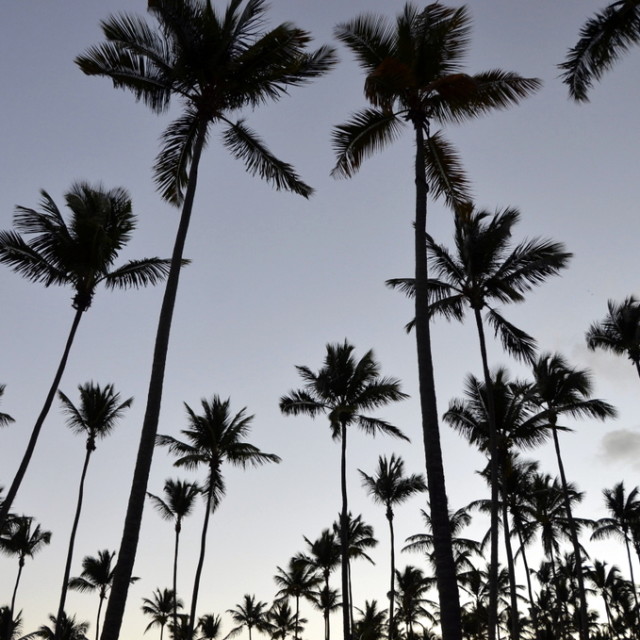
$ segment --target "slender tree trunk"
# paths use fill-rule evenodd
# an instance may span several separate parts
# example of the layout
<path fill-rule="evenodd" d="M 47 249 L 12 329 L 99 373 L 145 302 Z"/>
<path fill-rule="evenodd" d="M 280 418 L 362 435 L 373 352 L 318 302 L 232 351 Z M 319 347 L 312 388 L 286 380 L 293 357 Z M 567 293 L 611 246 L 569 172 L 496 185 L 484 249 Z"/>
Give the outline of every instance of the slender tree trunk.
<path fill-rule="evenodd" d="M 103 603 L 106 596 L 105 595 L 101 593 L 100 596 L 99 600 L 99 604 L 96 619 L 96 640 L 100 639 L 99 638 L 100 622 Z"/>
<path fill-rule="evenodd" d="M 627 531 L 624 531 L 624 538 L 628 561 L 630 574 L 630 580 L 634 598 L 636 618 L 636 623 L 640 628 L 640 606 L 638 600 L 637 590 L 634 575 L 631 556 L 629 539 Z"/>
<path fill-rule="evenodd" d="M 571 508 L 566 477 L 560 450 L 559 440 L 555 423 L 555 417 L 553 417 L 551 423 L 554 445 L 561 479 L 563 490 L 563 497 L 569 525 L 570 535 L 574 552 L 575 562 L 576 577 L 578 588 L 580 622 L 579 631 L 580 640 L 589 640 L 589 632 L 588 613 L 583 571 L 582 558 L 579 541 L 577 535 L 577 529 Z"/>
<path fill-rule="evenodd" d="M 194 145 L 188 183 L 173 252 L 158 324 L 146 407 L 135 468 L 120 547 L 111 591 L 106 612 L 102 636 L 102 640 L 118 640 L 136 555 L 140 531 L 160 412 L 164 377 L 173 313 L 176 299 L 185 243 L 191 217 L 196 186 L 199 162 L 206 135 L 206 125 L 202 123 Z"/>
<path fill-rule="evenodd" d="M 95 447 L 89 437 L 86 447 L 86 453 L 80 480 L 76 509 L 69 542 L 58 610 L 56 619 L 61 621 L 65 608 L 65 604 L 67 595 L 76 536 L 83 502 L 84 489 L 84 485 L 89 463 L 92 452 Z M 59 640 L 61 632 L 60 625 L 56 624 L 55 635 L 55 640 Z"/>
<path fill-rule="evenodd" d="M 181 518 L 178 516 L 176 520 L 175 531 L 174 561 L 173 568 L 173 594 L 174 598 L 173 607 L 173 617 L 174 629 L 178 630 L 177 601 L 178 603 L 177 588 L 178 553 L 179 551 L 179 540 L 181 529 Z"/>
<path fill-rule="evenodd" d="M 19 568 L 13 591 L 10 608 L 10 621 L 13 621 L 13 616 L 15 609 L 15 604 L 17 592 L 21 576 L 22 571 L 24 564 L 24 558 L 21 556 L 19 559 Z"/>
<path fill-rule="evenodd" d="M 201 538 L 201 546 L 194 582 L 192 595 L 190 615 L 188 623 L 188 631 L 187 638 L 191 640 L 195 627 L 196 613 L 199 588 L 204 562 L 206 547 L 206 541 L 209 521 L 212 505 L 214 481 L 212 476 L 209 480 L 209 489 L 207 498 L 206 509 Z"/>
<path fill-rule="evenodd" d="M 517 599 L 515 567 L 512 548 L 511 544 L 506 491 L 504 488 L 505 484 L 504 477 L 503 478 L 502 514 L 503 520 L 503 530 L 505 541 L 505 546 L 509 579 L 510 600 L 511 610 L 511 640 L 519 640 L 520 634 L 519 632 L 520 628 Z"/>
<path fill-rule="evenodd" d="M 76 310 L 72 324 L 63 353 L 52 383 L 43 406 L 34 426 L 26 449 L 19 467 L 5 498 L 0 507 L 0 530 L 2 529 L 17 493 L 23 480 L 32 457 L 44 422 L 53 402 L 66 366 L 69 355 L 83 311 L 81 308 Z"/>
<path fill-rule="evenodd" d="M 414 121 L 416 139 L 415 176 L 416 198 L 415 224 L 415 326 L 424 452 L 433 538 L 435 569 L 441 615 L 442 640 L 462 640 L 461 617 L 457 579 L 453 554 L 446 488 L 439 429 L 428 310 L 428 295 L 427 291 L 428 273 L 426 240 L 427 218 L 427 187 L 425 166 L 423 121 Z"/>
<path fill-rule="evenodd" d="M 295 599 L 296 605 L 295 623 L 294 636 L 294 640 L 298 640 L 299 626 L 299 597 L 297 594 Z"/>
<path fill-rule="evenodd" d="M 350 621 L 349 574 L 349 552 L 348 509 L 346 469 L 347 425 L 343 419 L 341 425 L 341 491 L 342 499 L 341 522 L 341 558 L 342 588 L 343 600 L 342 604 L 343 618 L 343 628 L 344 640 L 351 640 Z"/>
<path fill-rule="evenodd" d="M 496 423 L 493 387 L 489 370 L 485 336 L 480 309 L 474 308 L 474 315 L 478 333 L 487 401 L 487 408 L 489 428 L 490 482 L 491 490 L 490 535 L 489 592 L 489 608 L 488 612 L 489 640 L 495 640 L 498 621 L 498 538 L 499 520 L 498 516 L 499 504 L 497 427 Z"/>
<path fill-rule="evenodd" d="M 390 506 L 388 504 L 386 515 L 389 524 L 390 536 L 390 581 L 389 604 L 389 627 L 388 636 L 389 640 L 393 640 L 395 637 L 394 610 L 395 592 L 395 549 L 394 538 L 393 517 L 393 513 Z"/>
<path fill-rule="evenodd" d="M 532 620 L 534 632 L 534 639 L 536 640 L 539 636 L 539 627 L 537 613 L 537 609 L 534 598 L 530 573 L 527 559 L 525 546 L 519 524 L 516 524 L 516 529 L 520 545 L 520 548 L 524 566 L 530 607 L 530 613 Z"/>
<path fill-rule="evenodd" d="M 326 606 L 323 611 L 325 627 L 325 640 L 330 640 L 330 622 L 329 624 L 330 611 L 328 606 Z M 325 568 L 323 571 L 325 584 L 325 591 L 328 599 L 329 593 L 329 586 L 330 570 Z M 327 605 L 329 604 L 327 600 Z"/>

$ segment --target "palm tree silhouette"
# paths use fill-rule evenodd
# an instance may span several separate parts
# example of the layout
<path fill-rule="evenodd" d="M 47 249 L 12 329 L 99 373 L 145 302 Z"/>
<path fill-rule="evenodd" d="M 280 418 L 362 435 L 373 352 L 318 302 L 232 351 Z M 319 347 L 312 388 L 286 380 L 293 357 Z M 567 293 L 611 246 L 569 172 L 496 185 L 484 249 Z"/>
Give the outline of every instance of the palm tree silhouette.
<path fill-rule="evenodd" d="M 284 600 L 276 600 L 267 615 L 268 620 L 271 627 L 271 638 L 274 640 L 286 640 L 287 637 L 292 634 L 296 637 L 304 630 L 304 626 L 307 622 L 306 618 L 301 618 L 292 611 L 288 601 Z"/>
<path fill-rule="evenodd" d="M 387 622 L 387 611 L 383 609 L 378 609 L 378 604 L 376 600 L 366 601 L 364 610 L 357 608 L 357 610 L 360 614 L 360 618 L 355 621 L 354 626 L 355 637 L 361 640 L 382 640 L 386 636 Z"/>
<path fill-rule="evenodd" d="M 116 553 L 108 550 L 102 550 L 97 552 L 97 556 L 84 556 L 82 563 L 82 573 L 77 577 L 71 578 L 68 583 L 69 588 L 82 592 L 97 592 L 99 599 L 96 621 L 96 640 L 99 640 L 100 621 L 103 604 L 106 599 L 112 584 L 114 572 L 113 560 Z M 137 581 L 138 577 L 131 577 L 131 583 Z"/>
<path fill-rule="evenodd" d="M 371 476 L 359 470 L 363 485 L 375 503 L 385 506 L 385 515 L 389 524 L 390 540 L 390 579 L 388 624 L 389 630 L 389 640 L 393 638 L 395 634 L 394 606 L 395 594 L 395 542 L 393 522 L 395 506 L 404 502 L 417 493 L 426 491 L 426 485 L 422 474 L 404 475 L 404 462 L 401 457 L 392 454 L 388 460 L 386 456 L 379 457 L 375 475 Z"/>
<path fill-rule="evenodd" d="M 0 552 L 13 556 L 18 556 L 18 571 L 10 605 L 10 616 L 12 617 L 15 611 L 15 604 L 18 588 L 26 558 L 32 557 L 45 546 L 50 543 L 52 532 L 43 530 L 39 524 L 34 527 L 33 518 L 26 516 L 16 516 L 11 519 L 10 526 L 0 538 Z"/>
<path fill-rule="evenodd" d="M 169 621 L 175 609 L 181 609 L 183 605 L 181 600 L 176 598 L 173 590 L 166 588 L 162 590 L 157 588 L 153 593 L 151 598 L 143 598 L 143 604 L 141 608 L 142 613 L 151 617 L 151 621 L 144 630 L 145 633 L 154 626 L 160 627 L 160 640 L 162 640 L 164 628 Z"/>
<path fill-rule="evenodd" d="M 102 23 L 106 41 L 90 49 L 75 60 L 85 74 L 111 78 L 115 87 L 128 89 L 156 113 L 165 112 L 173 96 L 179 98 L 184 105 L 182 114 L 165 130 L 154 168 L 156 182 L 164 198 L 182 209 L 172 256 L 172 264 L 159 318 L 147 403 L 112 597 L 109 602 L 105 625 L 105 640 L 116 640 L 124 613 L 129 577 L 133 569 L 159 417 L 167 352 L 183 253 L 193 207 L 200 158 L 212 125 L 223 125 L 222 143 L 233 156 L 243 161 L 249 173 L 267 180 L 277 189 L 283 189 L 308 197 L 313 190 L 298 177 L 292 166 L 276 158 L 257 135 L 241 119 L 232 120 L 246 108 L 254 108 L 287 94 L 290 87 L 300 86 L 328 72 L 336 61 L 333 49 L 326 46 L 308 52 L 309 33 L 287 22 L 267 31 L 264 27 L 267 4 L 262 0 L 231 0 L 223 12 L 214 9 L 210 0 L 154 0 L 147 8 L 158 24 L 154 27 L 138 16 L 126 15 L 111 16 Z"/>
<path fill-rule="evenodd" d="M 60 383 L 81 317 L 90 306 L 97 287 L 100 283 L 111 289 L 137 288 L 155 284 L 168 276 L 169 261 L 156 258 L 132 260 L 117 268 L 113 266 L 120 252 L 127 244 L 136 225 L 130 198 L 126 190 L 119 188 L 107 190 L 101 186 L 92 186 L 85 182 L 77 182 L 65 195 L 66 204 L 71 213 L 70 221 L 66 221 L 58 207 L 46 191 L 42 191 L 41 210 L 17 207 L 14 219 L 15 231 L 0 231 L 0 263 L 6 264 L 28 280 L 48 285 L 68 285 L 74 290 L 73 305 L 75 314 L 63 353 L 50 388 L 32 431 L 27 447 L 4 503 L 0 507 L 0 528 L 12 505 L 33 454 L 42 426 L 51 406 Z M 31 236 L 29 243 L 23 236 Z"/>
<path fill-rule="evenodd" d="M 608 626 L 611 632 L 613 631 L 611 609 L 611 603 L 615 596 L 614 595 L 618 586 L 622 580 L 618 567 L 615 565 L 608 566 L 607 561 L 594 560 L 593 567 L 585 567 L 585 577 L 592 585 L 598 594 L 602 597 Z"/>
<path fill-rule="evenodd" d="M 206 614 L 199 618 L 197 629 L 201 635 L 195 640 L 216 640 L 219 636 L 221 632 L 221 619 L 219 615 L 210 614 Z"/>
<path fill-rule="evenodd" d="M 244 627 L 247 627 L 249 640 L 252 640 L 252 629 L 255 628 L 259 631 L 267 631 L 268 629 L 266 618 L 268 607 L 267 603 L 262 601 L 256 601 L 255 595 L 245 594 L 241 604 L 236 605 L 235 609 L 230 609 L 226 612 L 230 614 L 237 626 L 232 629 L 225 637 L 225 639 L 234 637 L 240 633 Z"/>
<path fill-rule="evenodd" d="M 63 407 L 63 411 L 67 418 L 66 424 L 74 433 L 86 435 L 86 452 L 79 485 L 77 504 L 71 531 L 58 610 L 57 618 L 61 619 L 64 612 L 77 531 L 83 503 L 85 481 L 89 463 L 92 454 L 96 447 L 96 441 L 109 435 L 126 410 L 132 405 L 133 397 L 121 402 L 120 394 L 116 392 L 112 384 L 108 384 L 103 388 L 98 384 L 90 382 L 78 386 L 80 397 L 80 403 L 77 408 L 63 392 L 59 391 L 59 397 Z M 96 638 L 98 638 L 99 623 L 96 627 Z"/>
<path fill-rule="evenodd" d="M 22 619 L 20 611 L 17 613 L 14 618 L 9 606 L 2 606 L 0 609 L 0 640 L 18 640 L 19 638 L 22 627 Z"/>
<path fill-rule="evenodd" d="M 13 417 L 6 413 L 0 412 L 0 427 L 3 427 L 15 421 Z M 0 400 L 5 392 L 6 385 L 2 384 L 0 386 Z"/>
<path fill-rule="evenodd" d="M 207 467 L 207 477 L 204 490 L 206 505 L 199 558 L 195 576 L 189 622 L 189 638 L 193 633 L 196 617 L 198 595 L 206 548 L 206 540 L 210 513 L 214 512 L 225 493 L 225 484 L 221 469 L 224 462 L 245 468 L 249 465 L 256 467 L 269 462 L 281 462 L 277 455 L 262 452 L 255 446 L 244 441 L 250 430 L 253 417 L 246 415 L 246 407 L 233 416 L 230 409 L 230 399 L 223 400 L 216 394 L 211 401 L 201 400 L 203 413 L 199 416 L 185 403 L 189 425 L 187 429 L 180 430 L 188 442 L 183 442 L 171 436 L 157 435 L 157 443 L 161 446 L 166 446 L 172 454 L 178 456 L 174 466 L 195 469 L 202 465 Z"/>
<path fill-rule="evenodd" d="M 633 296 L 629 296 L 622 303 L 618 304 L 611 300 L 608 301 L 608 314 L 603 320 L 592 324 L 586 334 L 587 346 L 592 350 L 599 348 L 611 351 L 618 355 L 627 355 L 635 367 L 640 377 L 640 301 Z"/>
<path fill-rule="evenodd" d="M 183 518 L 191 514 L 195 503 L 195 498 L 201 491 L 200 487 L 195 483 L 180 480 L 166 479 L 164 487 L 165 500 L 151 493 L 147 494 L 158 512 L 165 520 L 174 520 L 175 538 L 173 568 L 173 592 L 177 595 L 177 579 L 179 543 Z M 173 620 L 174 627 L 178 629 L 177 606 L 174 611 Z M 173 601 L 177 605 L 177 597 Z"/>
<path fill-rule="evenodd" d="M 494 109 L 508 107 L 536 90 L 540 84 L 538 80 L 523 78 L 513 73 L 496 70 L 470 76 L 463 72 L 462 61 L 467 51 L 470 28 L 470 18 L 466 8 L 448 8 L 436 2 L 421 10 L 407 3 L 393 25 L 376 15 L 365 15 L 336 27 L 336 37 L 351 49 L 366 74 L 365 94 L 371 106 L 353 115 L 347 123 L 336 128 L 333 140 L 338 159 L 332 174 L 349 178 L 358 170 L 363 160 L 397 138 L 403 125 L 407 122 L 413 129 L 416 152 L 414 165 L 416 192 L 414 239 L 416 295 L 415 303 L 416 335 L 425 460 L 436 547 L 438 587 L 442 610 L 443 640 L 461 640 L 459 599 L 449 533 L 447 498 L 441 451 L 428 315 L 428 272 L 426 243 L 427 221 L 427 192 L 444 197 L 449 204 L 457 206 L 468 200 L 468 184 L 456 154 L 439 132 L 431 133 L 431 123 L 450 124 L 474 118 Z M 494 640 L 495 633 L 492 628 L 490 640 Z"/>
<path fill-rule="evenodd" d="M 424 596 L 435 582 L 433 578 L 425 576 L 423 571 L 415 566 L 407 565 L 402 571 L 396 570 L 398 610 L 398 620 L 405 624 L 406 640 L 415 640 L 419 637 L 414 630 L 414 625 L 420 625 L 419 619 L 427 618 L 431 624 L 436 621 L 436 616 L 424 606 L 432 603 Z"/>
<path fill-rule="evenodd" d="M 341 441 L 341 494 L 342 498 L 341 527 L 343 626 L 344 640 L 351 640 L 348 571 L 349 548 L 346 535 L 348 507 L 346 468 L 347 431 L 349 426 L 355 425 L 372 435 L 380 432 L 408 440 L 398 428 L 380 419 L 362 413 L 408 397 L 400 389 L 400 383 L 397 379 L 380 377 L 379 368 L 371 349 L 358 361 L 354 355 L 354 347 L 346 341 L 341 344 L 327 344 L 323 367 L 316 374 L 305 366 L 295 366 L 305 383 L 302 389 L 292 391 L 280 399 L 280 410 L 287 415 L 307 414 L 312 417 L 327 413 L 333 439 Z"/>
<path fill-rule="evenodd" d="M 599 80 L 631 46 L 640 44 L 640 3 L 636 0 L 616 0 L 597 12 L 582 26 L 577 44 L 569 50 L 565 61 L 558 65 L 562 72 L 562 80 L 568 86 L 570 97 L 579 102 L 588 102 L 588 91 L 593 86 L 593 82 Z"/>
<path fill-rule="evenodd" d="M 48 640 L 53 640 L 58 637 L 64 640 L 88 640 L 86 634 L 89 627 L 89 622 L 76 622 L 75 617 L 63 613 L 61 617 L 57 618 L 50 614 L 51 627 L 43 625 L 32 635 Z"/>
<path fill-rule="evenodd" d="M 330 640 L 330 614 L 341 608 L 341 603 L 339 590 L 330 588 L 326 584 L 318 591 L 310 594 L 309 600 L 316 609 L 322 611 L 325 623 L 325 640 Z"/>

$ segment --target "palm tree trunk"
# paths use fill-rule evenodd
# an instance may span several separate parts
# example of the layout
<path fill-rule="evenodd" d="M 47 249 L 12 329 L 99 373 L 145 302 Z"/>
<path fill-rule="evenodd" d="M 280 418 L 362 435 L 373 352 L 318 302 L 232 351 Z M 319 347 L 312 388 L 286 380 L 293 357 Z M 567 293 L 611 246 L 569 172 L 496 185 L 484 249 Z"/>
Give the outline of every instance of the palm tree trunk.
<path fill-rule="evenodd" d="M 299 626 L 299 595 L 296 595 L 295 601 L 296 601 L 295 627 L 294 632 L 294 640 L 298 640 Z"/>
<path fill-rule="evenodd" d="M 390 579 L 389 606 L 389 627 L 388 636 L 389 640 L 393 640 L 395 637 L 394 612 L 395 588 L 395 559 L 394 538 L 393 517 L 393 513 L 390 506 L 387 506 L 387 514 L 386 514 L 389 525 L 390 535 L 390 568 L 391 572 Z"/>
<path fill-rule="evenodd" d="M 350 605 L 348 571 L 349 557 L 348 522 L 348 507 L 346 473 L 346 459 L 347 427 L 346 422 L 342 419 L 341 426 L 341 493 L 342 497 L 341 526 L 340 530 L 341 536 L 341 571 L 343 600 L 342 604 L 343 618 L 343 628 L 344 640 L 351 640 L 350 625 Z"/>
<path fill-rule="evenodd" d="M 15 608 L 15 602 L 18 588 L 24 563 L 24 558 L 21 556 L 19 559 L 19 568 L 12 596 L 10 608 L 10 621 L 13 621 L 13 616 Z"/>
<path fill-rule="evenodd" d="M 96 640 L 100 639 L 99 638 L 100 622 L 102 608 L 104 600 L 106 596 L 101 593 L 100 596 L 99 600 L 99 604 L 96 619 Z"/>
<path fill-rule="evenodd" d="M 330 625 L 329 620 L 330 614 L 330 610 L 328 606 L 326 606 L 323 611 L 324 620 L 325 628 L 325 640 L 330 640 Z M 328 598 L 329 590 L 329 586 L 330 570 L 325 568 L 323 572 L 324 573 L 325 591 Z"/>
<path fill-rule="evenodd" d="M 84 490 L 84 485 L 91 454 L 93 450 L 93 445 L 87 439 L 86 453 L 79 485 L 77 504 L 69 542 L 59 605 L 56 619 L 61 620 L 64 613 L 72 562 L 76 536 L 82 507 Z M 55 640 L 59 640 L 61 632 L 60 625 L 56 625 L 55 634 Z"/>
<path fill-rule="evenodd" d="M 177 591 L 177 578 L 178 562 L 179 540 L 181 528 L 181 521 L 179 515 L 176 520 L 175 531 L 174 564 L 173 565 L 173 594 L 174 598 L 173 607 L 173 619 L 174 629 L 178 630 L 177 604 L 178 600 Z"/>
<path fill-rule="evenodd" d="M 195 626 L 195 620 L 199 588 L 204 561 L 206 546 L 206 541 L 208 526 L 212 504 L 214 483 L 212 476 L 209 481 L 209 487 L 206 506 L 206 510 L 201 537 L 201 546 L 194 582 L 192 595 L 190 615 L 188 623 L 188 631 L 187 638 L 192 639 Z"/>
<path fill-rule="evenodd" d="M 636 623 L 640 626 L 640 606 L 638 600 L 637 590 L 634 575 L 631 556 L 629 538 L 626 530 L 624 533 L 624 538 L 628 561 L 629 566 L 630 576 L 631 585 L 634 597 L 634 601 L 636 610 Z"/>
<path fill-rule="evenodd" d="M 188 183 L 175 242 L 158 324 L 145 414 L 121 542 L 114 574 L 113 584 L 106 612 L 101 640 L 118 640 L 136 555 L 149 476 L 153 455 L 161 405 L 165 369 L 174 307 L 176 299 L 185 243 L 192 212 L 197 180 L 199 162 L 206 135 L 206 125 L 202 123 L 194 144 Z"/>
<path fill-rule="evenodd" d="M 43 406 L 34 426 L 26 449 L 19 467 L 5 498 L 0 507 L 0 529 L 2 529 L 17 493 L 23 480 L 35 449 L 41 429 L 53 402 L 66 366 L 71 347 L 73 343 L 79 323 L 85 309 L 80 308 L 76 311 L 63 353 L 52 383 Z"/>
<path fill-rule="evenodd" d="M 578 589 L 580 621 L 579 634 L 580 640 L 589 640 L 589 634 L 588 613 L 584 580 L 581 549 L 578 538 L 576 524 L 572 512 L 569 498 L 568 487 L 563 463 L 561 455 L 559 441 L 555 424 L 555 418 L 552 418 L 551 424 L 554 444 L 563 490 L 563 497 L 569 525 L 570 535 L 574 552 L 576 575 Z"/>
<path fill-rule="evenodd" d="M 517 600 L 515 566 L 510 536 L 510 530 L 508 516 L 508 512 L 507 497 L 503 488 L 502 504 L 503 530 L 505 542 L 505 548 L 507 560 L 507 565 L 509 577 L 510 605 L 511 605 L 511 640 L 519 640 L 520 635 L 519 631 L 520 629 Z M 503 487 L 505 483 L 503 478 Z"/>
<path fill-rule="evenodd" d="M 537 615 L 537 608 L 534 599 L 533 591 L 529 567 L 526 554 L 526 550 L 519 524 L 516 524 L 515 526 L 519 541 L 525 572 L 530 608 L 530 613 L 532 621 L 534 634 L 534 639 L 537 640 L 539 633 L 539 627 Z"/>
<path fill-rule="evenodd" d="M 426 240 L 427 218 L 427 185 L 425 164 L 423 122 L 416 119 L 414 126 L 416 137 L 415 176 L 416 198 L 415 221 L 415 326 L 423 439 L 433 541 L 436 579 L 440 603 L 442 640 L 462 640 L 460 604 L 452 546 L 445 479 L 441 448 L 431 345 L 427 289 L 428 273 Z"/>
<path fill-rule="evenodd" d="M 489 640 L 494 640 L 496 636 L 496 629 L 498 622 L 498 535 L 499 521 L 498 514 L 499 504 L 497 433 L 493 388 L 489 370 L 485 336 L 480 309 L 474 308 L 474 315 L 478 333 L 487 400 L 487 408 L 489 428 L 490 480 L 491 492 L 490 533 L 489 591 L 489 608 L 488 612 Z"/>

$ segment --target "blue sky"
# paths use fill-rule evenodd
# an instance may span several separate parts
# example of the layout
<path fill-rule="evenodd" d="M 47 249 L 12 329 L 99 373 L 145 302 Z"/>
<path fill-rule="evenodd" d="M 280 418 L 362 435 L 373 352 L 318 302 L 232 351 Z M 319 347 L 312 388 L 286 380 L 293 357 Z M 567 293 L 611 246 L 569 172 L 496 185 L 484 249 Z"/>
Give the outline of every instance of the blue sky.
<path fill-rule="evenodd" d="M 255 414 L 252 442 L 284 459 L 280 465 L 245 472 L 227 471 L 228 496 L 212 519 L 200 611 L 221 613 L 252 592 L 264 601 L 273 598 L 275 569 L 334 521 L 339 509 L 339 449 L 324 421 L 280 416 L 277 398 L 300 384 L 294 365 L 321 366 L 325 343 L 349 339 L 361 354 L 373 347 L 384 374 L 400 378 L 410 399 L 380 413 L 412 437 L 411 445 L 354 433 L 349 442 L 351 508 L 373 524 L 380 541 L 375 567 L 355 567 L 355 602 L 385 597 L 387 540 L 383 510 L 373 505 L 360 486 L 356 468 L 372 473 L 379 453 L 402 454 L 411 473 L 423 469 L 413 337 L 403 332 L 412 304 L 384 286 L 385 279 L 412 275 L 412 146 L 409 134 L 366 164 L 353 180 L 332 180 L 331 128 L 364 104 L 361 73 L 348 52 L 338 45 L 341 62 L 330 75 L 273 105 L 246 115 L 248 123 L 318 191 L 311 200 L 279 192 L 253 178 L 218 145 L 215 131 L 203 159 L 187 253 L 193 263 L 183 272 L 170 349 L 160 432 L 175 435 L 185 426 L 184 401 L 196 410 L 202 398 L 231 397 L 233 408 Z M 514 239 L 542 236 L 563 242 L 574 255 L 568 270 L 530 295 L 524 304 L 504 311 L 512 321 L 537 337 L 542 351 L 561 351 L 574 365 L 593 369 L 597 395 L 618 406 L 620 417 L 605 424 L 583 423 L 563 439 L 568 474 L 587 494 L 579 515 L 602 516 L 600 491 L 623 478 L 629 486 L 637 485 L 640 426 L 637 416 L 638 379 L 628 361 L 586 351 L 583 332 L 606 312 L 606 301 L 640 293 L 637 276 L 639 103 L 640 50 L 633 50 L 593 89 L 589 105 L 571 104 L 555 67 L 576 39 L 581 23 L 604 3 L 582 0 L 525 2 L 482 0 L 469 4 L 474 24 L 468 66 L 470 73 L 497 67 L 544 80 L 543 90 L 517 107 L 447 131 L 462 155 L 479 208 L 518 207 L 523 214 Z M 172 115 L 158 117 L 103 79 L 87 78 L 74 66 L 72 58 L 100 39 L 99 19 L 123 10 L 144 13 L 144 4 L 113 0 L 96 3 L 68 0 L 63 7 L 48 0 L 7 0 L 0 5 L 1 114 L 0 228 L 10 229 L 15 204 L 36 207 L 43 188 L 57 201 L 76 179 L 129 188 L 139 220 L 138 230 L 122 259 L 170 254 L 178 214 L 155 194 L 150 172 L 160 134 Z M 112 384 L 135 404 L 114 434 L 98 446 L 91 466 L 73 573 L 79 574 L 81 557 L 118 546 L 146 393 L 161 287 L 138 292 L 99 291 L 82 324 L 60 389 L 75 399 L 77 385 L 90 380 Z M 2 382 L 7 385 L 1 409 L 16 417 L 16 424 L 0 432 L 0 485 L 8 486 L 54 372 L 72 319 L 71 291 L 32 285 L 5 268 L 0 269 Z M 53 531 L 53 543 L 26 567 L 16 606 L 24 610 L 25 632 L 37 628 L 55 608 L 85 443 L 67 430 L 56 406 L 49 417 L 16 507 Z M 139 613 L 140 599 L 171 582 L 172 528 L 147 507 L 135 573 L 142 579 L 132 587 L 123 637 L 140 636 L 146 623 Z M 436 323 L 432 334 L 440 410 L 461 393 L 465 374 L 481 372 L 473 326 Z M 403 3 L 273 0 L 270 11 L 271 25 L 287 19 L 312 32 L 318 44 L 330 42 L 334 25 L 367 10 L 392 15 Z M 450 503 L 455 508 L 485 494 L 474 472 L 483 461 L 465 442 L 442 427 Z M 188 600 L 202 512 L 185 522 L 181 590 Z M 420 531 L 420 497 L 398 510 L 397 540 Z M 435 239 L 447 243 L 452 233 L 451 213 L 438 203 L 430 203 L 429 225 Z M 165 478 L 178 476 L 164 450 L 156 453 L 149 490 L 160 494 Z M 17 562 L 0 556 L 0 602 L 9 601 Z M 71 594 L 68 605 L 83 619 L 94 621 L 95 600 L 88 595 Z M 527 372 L 491 345 L 490 360 L 524 377 Z M 545 472 L 556 473 L 551 448 L 538 451 Z M 321 630 L 321 617 L 309 609 L 304 614 Z M 600 553 L 615 554 L 618 546 L 610 542 Z M 402 556 L 399 564 L 421 560 Z"/>

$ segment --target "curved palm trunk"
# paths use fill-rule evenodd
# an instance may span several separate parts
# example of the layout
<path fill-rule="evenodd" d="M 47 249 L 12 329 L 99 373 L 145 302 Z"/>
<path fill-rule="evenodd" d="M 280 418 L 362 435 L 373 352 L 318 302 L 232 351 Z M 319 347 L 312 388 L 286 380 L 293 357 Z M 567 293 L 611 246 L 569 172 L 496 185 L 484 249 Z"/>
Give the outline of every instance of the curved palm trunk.
<path fill-rule="evenodd" d="M 393 640 L 395 636 L 394 613 L 395 587 L 395 553 L 393 519 L 393 513 L 390 506 L 388 504 L 386 516 L 389 524 L 390 536 L 390 568 L 391 572 L 390 581 L 389 604 L 389 629 L 388 634 L 389 640 Z"/>
<path fill-rule="evenodd" d="M 425 165 L 423 123 L 415 120 L 414 125 L 416 137 L 415 174 L 416 199 L 415 222 L 415 326 L 423 439 L 431 521 L 432 525 L 435 568 L 441 615 L 442 640 L 462 640 L 460 604 L 452 546 L 447 497 L 439 429 L 429 323 L 427 286 L 428 274 L 426 241 L 427 215 L 427 186 Z"/>
<path fill-rule="evenodd" d="M 174 629 L 178 630 L 177 604 L 178 600 L 177 591 L 177 578 L 178 562 L 179 540 L 181 529 L 181 518 L 178 516 L 176 520 L 175 531 L 174 561 L 173 566 L 173 593 L 174 597 L 173 608 L 173 619 Z"/>
<path fill-rule="evenodd" d="M 185 243 L 191 217 L 197 180 L 199 162 L 206 135 L 206 126 L 202 124 L 194 145 L 188 183 L 175 242 L 157 329 L 147 402 L 125 522 L 111 591 L 105 617 L 102 640 L 118 640 L 136 555 L 149 475 L 151 467 L 160 412 L 164 377 L 173 313 L 176 299 Z"/>
<path fill-rule="evenodd" d="M 341 493 L 342 497 L 341 526 L 340 530 L 341 536 L 341 571 L 343 602 L 342 601 L 343 621 L 343 628 L 344 640 L 351 640 L 349 581 L 348 507 L 346 475 L 346 463 L 347 425 L 343 419 L 341 426 Z"/>
<path fill-rule="evenodd" d="M 588 613 L 584 580 L 582 559 L 582 555 L 578 538 L 576 524 L 572 512 L 569 498 L 568 487 L 563 463 L 560 451 L 559 441 L 555 424 L 555 418 L 553 418 L 551 423 L 554 445 L 562 484 L 564 504 L 568 520 L 571 540 L 574 552 L 577 584 L 578 588 L 580 621 L 579 634 L 580 640 L 589 640 L 589 634 Z"/>
<path fill-rule="evenodd" d="M 87 440 L 86 453 L 79 485 L 77 504 L 69 542 L 59 605 L 56 620 L 62 620 L 67 595 L 76 536 L 83 502 L 84 489 L 84 485 L 91 455 L 94 448 L 90 440 Z M 56 625 L 55 634 L 55 640 L 59 640 L 62 630 L 59 625 Z"/>
<path fill-rule="evenodd" d="M 537 607 L 534 600 L 533 590 L 525 546 L 519 524 L 514 519 L 514 525 L 517 533 L 525 571 L 530 608 L 530 613 L 533 625 L 534 637 L 536 640 L 539 636 L 539 626 L 537 614 Z"/>
<path fill-rule="evenodd" d="M 62 356 L 43 406 L 34 426 L 26 449 L 19 467 L 5 498 L 0 507 L 0 529 L 2 529 L 17 493 L 23 480 L 32 457 L 44 422 L 53 402 L 66 366 L 69 354 L 84 310 L 81 308 L 76 310 L 72 324 Z"/>
<path fill-rule="evenodd" d="M 491 532 L 490 543 L 489 581 L 489 608 L 488 612 L 489 640 L 495 640 L 498 621 L 498 538 L 499 520 L 498 516 L 499 504 L 498 467 L 497 434 L 493 388 L 489 370 L 485 336 L 480 309 L 473 308 L 479 339 L 487 402 L 489 433 L 490 474 L 491 496 L 490 529 Z"/>
<path fill-rule="evenodd" d="M 107 594 L 100 592 L 99 603 L 96 619 L 96 640 L 99 640 L 99 635 L 101 615 L 102 607 Z"/>
<path fill-rule="evenodd" d="M 508 512 L 507 497 L 503 490 L 502 505 L 503 529 L 509 579 L 509 585 L 511 612 L 511 618 L 510 623 L 512 640 L 518 640 L 520 636 L 520 628 L 518 610 L 516 586 L 515 566 L 511 542 L 511 536 L 508 517 Z M 505 484 L 503 479 L 503 486 Z"/>
<path fill-rule="evenodd" d="M 19 562 L 19 568 L 12 596 L 10 608 L 10 621 L 13 621 L 13 616 L 15 608 L 15 602 L 18 588 L 24 564 L 24 557 L 20 555 Z"/>

